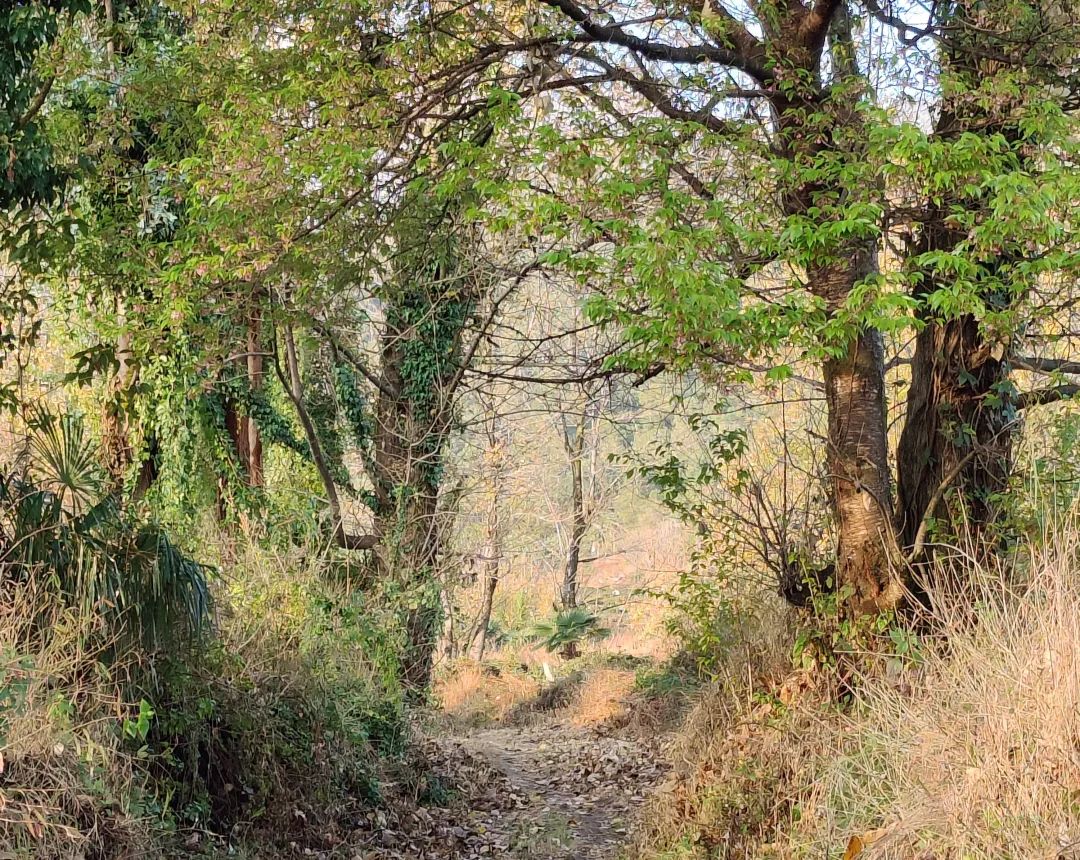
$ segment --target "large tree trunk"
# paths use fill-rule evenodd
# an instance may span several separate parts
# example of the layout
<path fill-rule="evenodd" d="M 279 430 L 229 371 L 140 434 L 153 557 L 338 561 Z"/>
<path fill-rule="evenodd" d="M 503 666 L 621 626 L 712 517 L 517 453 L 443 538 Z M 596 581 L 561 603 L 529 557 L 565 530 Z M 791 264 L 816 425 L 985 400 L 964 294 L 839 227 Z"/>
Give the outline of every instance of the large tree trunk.
<path fill-rule="evenodd" d="M 844 343 L 830 343 L 830 355 L 822 364 L 828 418 L 827 463 L 831 503 L 837 530 L 835 584 L 844 594 L 848 611 L 859 616 L 895 608 L 903 596 L 895 529 L 888 438 L 883 341 L 880 331 L 862 326 Z M 823 106 L 813 104 L 813 90 L 800 100 L 780 95 L 773 103 L 778 116 L 780 149 L 794 165 L 810 163 L 833 146 L 832 139 L 815 132 L 806 114 L 826 110 L 835 114 L 834 122 L 845 129 L 851 151 L 833 150 L 830 154 L 837 159 L 856 160 L 865 137 L 858 114 L 842 88 L 839 101 Z M 878 272 L 878 239 L 844 242 L 836 249 L 823 249 L 807 267 L 807 289 L 824 304 L 829 317 L 849 314 L 846 304 L 855 286 Z M 832 180 L 815 178 L 786 189 L 781 202 L 786 215 L 820 220 L 819 208 L 826 211 L 850 193 Z M 851 82 L 861 78 L 851 47 L 850 22 L 845 15 L 832 22 L 834 48 L 831 59 Z M 808 66 L 805 73 L 817 77 L 817 65 Z"/>
<path fill-rule="evenodd" d="M 857 614 L 876 612 L 894 607 L 903 595 L 896 565 L 891 483 L 888 452 L 882 336 L 877 330 L 864 329 L 845 345 L 841 355 L 826 360 L 823 367 L 829 428 L 827 458 L 831 497 L 838 534 L 836 568 L 839 587 L 848 592 L 848 606 Z M 850 259 L 809 271 L 810 290 L 825 300 L 831 310 L 840 308 L 856 282 L 876 271 L 876 253 L 873 245 L 858 249 Z"/>
<path fill-rule="evenodd" d="M 907 413 L 897 452 L 899 517 L 902 545 L 912 550 L 928 517 L 943 524 L 950 537 L 967 536 L 974 550 L 986 549 L 985 535 L 999 517 L 995 497 L 1006 489 L 1011 467 L 1012 434 L 1009 430 L 1009 403 L 1001 383 L 1007 378 L 1008 366 L 1001 353 L 991 349 L 980 335 L 978 322 L 969 315 L 949 320 L 930 320 L 918 334 L 911 368 L 912 376 L 907 402 Z M 929 558 L 933 553 L 921 552 L 922 558 Z"/>
<path fill-rule="evenodd" d="M 416 493 L 402 494 L 397 505 L 376 515 L 374 528 L 378 541 L 376 557 L 381 577 L 395 577 L 407 592 L 409 607 L 406 612 L 407 641 L 401 660 L 401 677 L 406 687 L 413 691 L 425 689 L 430 681 L 442 613 L 440 592 L 436 575 L 442 543 L 439 539 L 437 493 L 419 489 Z"/>
<path fill-rule="evenodd" d="M 939 524 L 950 539 L 963 539 L 977 555 L 993 550 L 990 534 L 1000 515 L 995 498 L 1006 489 L 1012 465 L 1015 403 L 1010 402 L 1008 385 L 1010 342 L 987 342 L 975 316 L 940 317 L 924 303 L 921 318 L 926 325 L 917 335 L 905 422 L 898 449 L 898 515 L 902 541 L 912 561 L 930 561 L 932 542 L 926 541 L 929 523 Z M 1005 99 L 990 107 L 967 93 L 1007 69 L 991 57 L 993 18 L 983 4 L 958 3 L 944 13 L 948 28 L 943 45 L 946 70 L 966 85 L 952 88 L 935 123 L 935 136 L 946 142 L 965 134 L 1000 135 L 1013 144 L 1020 135 L 1010 103 Z M 968 227 L 953 213 L 966 209 L 977 218 L 985 203 L 980 192 L 969 198 L 958 191 L 940 202 L 928 201 L 914 253 L 952 252 L 968 238 Z M 981 297 L 986 306 L 1002 309 L 1011 292 L 994 282 L 1000 265 L 1008 259 L 1004 248 L 998 258 L 982 263 L 986 281 Z M 918 297 L 922 299 L 945 286 L 933 271 L 923 271 Z M 984 37 L 967 25 L 974 21 L 987 30 Z"/>
<path fill-rule="evenodd" d="M 369 464 L 375 497 L 374 533 L 378 544 L 374 555 L 375 575 L 382 579 L 395 578 L 410 595 L 406 619 L 407 643 L 402 659 L 402 680 L 407 688 L 414 691 L 425 689 L 430 681 L 442 610 L 436 574 L 442 549 L 442 533 L 438 526 L 439 479 L 443 447 L 449 432 L 449 415 L 438 407 L 433 418 L 410 398 L 405 376 L 408 358 L 406 340 L 410 333 L 389 324 L 383 338 L 381 383 L 376 401 L 373 456 Z"/>

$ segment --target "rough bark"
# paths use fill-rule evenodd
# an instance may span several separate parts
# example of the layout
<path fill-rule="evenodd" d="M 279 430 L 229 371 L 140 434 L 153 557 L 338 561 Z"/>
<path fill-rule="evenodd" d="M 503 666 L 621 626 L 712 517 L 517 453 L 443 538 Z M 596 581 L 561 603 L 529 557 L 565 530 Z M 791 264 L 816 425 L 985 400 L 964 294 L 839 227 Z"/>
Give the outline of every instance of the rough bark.
<path fill-rule="evenodd" d="M 912 549 L 920 532 L 933 519 L 951 539 L 962 537 L 976 554 L 993 551 L 991 533 L 1001 514 L 994 498 L 1006 488 L 1012 465 L 1012 439 L 1017 425 L 1013 420 L 1017 404 L 1008 397 L 1010 342 L 988 342 L 978 320 L 973 315 L 937 316 L 924 301 L 920 316 L 924 326 L 917 336 L 905 422 L 898 448 L 898 516 L 902 541 L 914 561 L 929 561 L 933 554 L 931 541 Z M 1009 67 L 991 58 L 995 42 L 993 10 L 983 4 L 960 2 L 943 11 L 945 72 L 965 86 L 952 87 L 935 122 L 934 135 L 947 141 L 966 133 L 1000 135 L 1011 144 L 1020 139 L 1013 106 L 1007 98 L 991 104 L 965 94 Z M 913 254 L 954 251 L 967 239 L 967 227 L 956 226 L 963 220 L 950 217 L 966 208 L 977 220 L 984 203 L 979 193 L 969 198 L 958 192 L 941 201 L 928 201 Z M 1004 310 L 1008 294 L 996 282 L 999 267 L 1008 260 L 1009 251 L 1003 248 L 997 258 L 984 261 L 985 283 L 981 297 L 986 306 Z M 922 299 L 946 285 L 931 271 L 922 271 L 917 296 Z"/>
<path fill-rule="evenodd" d="M 911 548 L 926 516 L 943 522 L 953 537 L 963 530 L 972 540 L 972 547 L 985 547 L 983 536 L 999 517 L 994 497 L 1006 489 L 1011 468 L 1012 433 L 1008 430 L 1011 412 L 1007 399 L 997 394 L 1010 369 L 1002 356 L 983 341 L 977 321 L 971 316 L 929 322 L 918 334 L 911 367 L 912 378 L 907 400 L 907 414 L 897 450 L 898 507 L 902 545 Z M 942 482 L 959 469 L 945 495 L 937 492 Z M 940 499 L 929 509 L 936 493 Z"/>
<path fill-rule="evenodd" d="M 825 361 L 823 368 L 829 431 L 827 458 L 831 500 L 837 522 L 838 535 L 836 568 L 839 586 L 849 592 L 849 607 L 857 613 L 871 613 L 895 607 L 903 592 L 895 568 L 895 540 L 892 517 L 892 493 L 888 449 L 885 398 L 883 344 L 880 332 L 864 328 L 845 345 L 841 354 Z M 809 272 L 810 289 L 831 307 L 839 307 L 856 282 L 872 273 L 876 264 L 873 246 L 858 249 L 851 259 Z"/>
<path fill-rule="evenodd" d="M 567 554 L 560 594 L 561 608 L 565 610 L 574 609 L 578 604 L 578 591 L 581 548 L 588 525 L 585 505 L 583 463 L 586 429 L 586 419 L 583 413 L 580 420 L 572 426 L 564 426 L 564 444 L 570 469 L 571 485 L 571 527 L 569 536 Z"/>
<path fill-rule="evenodd" d="M 383 336 L 380 376 L 376 400 L 372 458 L 366 463 L 373 487 L 375 502 L 373 531 L 379 543 L 373 558 L 375 577 L 398 579 L 412 594 L 412 605 L 406 620 L 408 643 L 402 659 L 402 679 L 407 688 L 415 691 L 428 687 L 442 613 L 436 579 L 442 547 L 442 536 L 438 524 L 439 478 L 443 448 L 450 432 L 450 404 L 446 402 L 442 379 L 433 380 L 430 403 L 420 404 L 412 396 L 405 376 L 409 358 L 407 340 L 417 334 L 412 326 L 394 324 L 391 311 Z"/>
<path fill-rule="evenodd" d="M 130 429 L 123 403 L 137 379 L 137 370 L 132 349 L 131 335 L 123 331 L 118 340 L 116 350 L 117 368 L 109 383 L 103 417 L 100 450 L 110 492 L 121 497 L 128 470 L 133 462 L 133 447 L 130 437 Z M 118 300 L 118 314 L 123 321 L 123 304 Z"/>
<path fill-rule="evenodd" d="M 470 648 L 470 657 L 477 662 L 482 661 L 485 653 L 494 599 L 499 579 L 500 560 L 497 558 L 485 559 L 484 564 L 483 593 Z M 497 551 L 497 548 L 489 544 L 484 551 Z"/>
<path fill-rule="evenodd" d="M 244 483 L 249 487 L 255 488 L 264 486 L 262 437 L 254 417 L 245 413 L 233 397 L 225 396 L 225 425 L 241 470 Z M 246 353 L 245 366 L 248 386 L 252 393 L 258 392 L 263 387 L 265 376 L 264 362 L 262 354 L 261 322 L 256 310 L 248 317 L 245 341 Z"/>
<path fill-rule="evenodd" d="M 264 359 L 262 353 L 262 343 L 261 320 L 257 310 L 249 316 L 247 336 L 247 367 L 248 383 L 252 392 L 257 392 L 262 389 L 265 377 Z M 263 454 L 263 440 L 254 417 L 249 414 L 246 418 L 247 456 L 245 461 L 248 485 L 252 487 L 262 487 L 264 483 Z"/>

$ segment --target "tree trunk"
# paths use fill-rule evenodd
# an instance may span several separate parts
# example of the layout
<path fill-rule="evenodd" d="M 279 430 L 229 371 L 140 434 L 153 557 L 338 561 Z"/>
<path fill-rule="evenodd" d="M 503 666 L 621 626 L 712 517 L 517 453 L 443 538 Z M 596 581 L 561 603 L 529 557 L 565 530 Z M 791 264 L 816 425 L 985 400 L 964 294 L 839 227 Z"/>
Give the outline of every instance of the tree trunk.
<path fill-rule="evenodd" d="M 441 551 L 441 534 L 438 524 L 438 484 L 442 451 L 449 429 L 448 416 L 440 413 L 431 418 L 408 397 L 405 373 L 408 357 L 406 342 L 409 333 L 389 325 L 383 339 L 381 379 L 375 409 L 374 453 L 369 465 L 375 497 L 374 533 L 379 542 L 373 561 L 379 579 L 396 578 L 409 593 L 410 606 L 406 620 L 408 642 L 402 660 L 402 681 L 410 691 L 419 691 L 429 686 L 442 609 L 436 574 Z"/>
<path fill-rule="evenodd" d="M 313 420 L 306 406 L 295 338 L 291 326 L 284 326 L 284 338 L 286 365 L 285 369 L 278 368 L 280 380 L 296 411 L 307 441 L 310 452 L 326 494 L 332 522 L 331 526 L 335 541 L 342 549 L 359 550 L 373 549 L 377 541 L 377 536 L 351 534 L 346 531 L 343 519 L 343 511 L 335 482 Z"/>
<path fill-rule="evenodd" d="M 840 355 L 826 360 L 823 366 L 829 429 L 827 465 L 838 536 L 836 569 L 839 587 L 847 592 L 848 607 L 857 614 L 873 613 L 894 607 L 903 593 L 895 568 L 895 540 L 892 517 L 892 495 L 888 453 L 882 336 L 876 329 L 862 329 L 847 343 Z M 842 305 L 855 283 L 871 274 L 876 268 L 876 251 L 872 245 L 855 250 L 850 260 L 809 271 L 810 289 L 834 311 Z"/>
<path fill-rule="evenodd" d="M 247 365 L 248 383 L 252 393 L 262 390 L 265 376 L 264 361 L 262 351 L 261 320 L 257 311 L 253 311 L 249 318 L 247 338 Z M 261 488 L 264 484 L 263 453 L 263 443 L 260 431 L 253 416 L 247 415 L 246 420 L 247 454 L 246 464 L 248 486 Z"/>
<path fill-rule="evenodd" d="M 1000 517 L 995 497 L 1005 490 L 1011 472 L 1014 405 L 1007 387 L 1011 343 L 988 343 L 975 316 L 939 317 L 924 303 L 921 317 L 926 326 L 917 335 L 905 421 L 898 448 L 898 512 L 902 541 L 915 561 L 929 561 L 933 555 L 931 542 L 921 543 L 931 521 L 943 523 L 943 531 L 951 538 L 963 536 L 977 555 L 994 550 L 990 533 Z M 943 52 L 948 73 L 965 84 L 952 89 L 935 123 L 935 137 L 949 142 L 964 134 L 1001 135 L 1012 145 L 1021 138 L 1012 106 L 1006 98 L 989 107 L 969 93 L 1008 68 L 992 57 L 994 41 L 993 18 L 983 4 L 960 3 L 948 8 Z M 929 201 L 914 253 L 952 252 L 968 238 L 968 227 L 952 217 L 957 210 L 966 210 L 976 217 L 985 204 L 980 193 L 969 198 L 957 191 L 941 202 Z M 980 297 L 987 306 L 1003 310 L 1013 293 L 994 282 L 1009 253 L 1003 248 L 998 257 L 983 262 L 985 281 Z M 922 299 L 945 285 L 930 271 L 924 271 L 917 296 Z M 998 22 L 1004 34 L 1010 33 L 1008 22 Z"/>
<path fill-rule="evenodd" d="M 942 522 L 952 537 L 965 531 L 975 549 L 986 548 L 984 536 L 998 518 L 995 496 L 1005 490 L 1011 469 L 1012 434 L 1008 430 L 1010 419 L 1009 403 L 1000 384 L 1007 378 L 1008 364 L 983 341 L 977 321 L 971 315 L 949 320 L 929 320 L 917 336 L 906 417 L 897 452 L 899 518 L 902 544 L 911 549 L 926 517 Z M 938 492 L 947 478 L 951 480 L 948 494 Z M 921 558 L 928 559 L 933 553 L 924 552 Z M 938 500 L 931 511 L 930 506 L 936 495 Z"/>
<path fill-rule="evenodd" d="M 588 525 L 588 516 L 585 504 L 583 462 L 588 417 L 586 404 L 577 423 L 571 427 L 564 421 L 564 444 L 570 466 L 571 486 L 571 527 L 566 561 L 560 595 L 560 606 L 563 611 L 571 610 L 578 606 L 578 594 L 581 547 Z M 561 654 L 566 660 L 578 656 L 577 642 L 568 642 L 562 649 Z"/>
<path fill-rule="evenodd" d="M 846 344 L 829 343 L 830 355 L 822 364 L 828 419 L 827 464 L 830 500 L 837 530 L 835 575 L 848 611 L 856 615 L 875 613 L 895 607 L 904 593 L 898 566 L 888 442 L 883 340 L 880 331 L 863 326 L 854 331 Z M 829 317 L 846 315 L 846 305 L 854 286 L 877 273 L 878 239 L 846 241 L 838 247 L 817 252 L 820 262 L 811 262 L 806 270 L 808 291 L 823 302 Z M 778 149 L 795 165 L 809 163 L 833 147 L 832 138 L 816 133 L 807 113 L 816 116 L 822 107 L 814 104 L 813 89 L 798 99 L 782 95 L 772 101 L 779 120 Z M 815 177 L 783 190 L 782 203 L 785 215 L 809 218 L 824 228 L 819 208 L 827 209 L 849 194 L 832 179 L 820 180 Z M 859 115 L 841 87 L 839 101 L 828 104 L 854 150 L 831 149 L 830 156 L 851 162 L 857 159 L 865 136 Z M 833 21 L 833 61 L 852 82 L 861 78 L 851 48 L 848 19 Z M 816 77 L 819 68 L 813 63 L 806 71 Z"/>
<path fill-rule="evenodd" d="M 402 494 L 398 504 L 393 509 L 378 514 L 375 519 L 375 533 L 379 540 L 376 554 L 382 577 L 395 577 L 408 592 L 408 609 L 406 615 L 407 640 L 401 664 L 403 682 L 408 690 L 417 691 L 426 688 L 430 681 L 442 612 L 440 591 L 436 574 L 441 547 L 437 522 L 438 513 L 437 494 L 421 490 L 413 494 Z"/>
<path fill-rule="evenodd" d="M 109 383 L 102 424 L 101 455 L 107 478 L 108 490 L 121 498 L 127 473 L 133 461 L 133 448 L 130 437 L 130 428 L 123 402 L 130 394 L 131 389 L 137 379 L 137 370 L 132 349 L 132 339 L 129 333 L 122 331 L 118 339 L 116 349 L 117 369 Z M 123 300 L 117 299 L 117 311 L 122 327 L 124 322 Z"/>
<path fill-rule="evenodd" d="M 482 601 L 470 647 L 470 656 L 475 662 L 482 662 L 485 653 L 492 611 L 494 594 L 497 588 L 499 577 L 499 561 L 497 557 L 489 560 L 485 559 Z M 489 545 L 485 550 L 498 551 L 495 547 Z"/>
<path fill-rule="evenodd" d="M 580 421 L 573 427 L 564 427 L 564 442 L 569 461 L 571 480 L 571 510 L 572 518 L 567 557 L 560 595 L 561 608 L 565 611 L 577 607 L 581 545 L 587 529 L 587 518 L 584 499 L 583 462 L 586 418 L 583 413 Z"/>
<path fill-rule="evenodd" d="M 489 435 L 488 466 L 490 470 L 490 493 L 487 512 L 486 529 L 482 563 L 483 577 L 483 590 L 481 606 L 470 645 L 470 656 L 477 662 L 482 661 L 486 647 L 494 597 L 499 579 L 502 557 L 501 499 L 504 479 L 504 452 L 493 431 Z"/>

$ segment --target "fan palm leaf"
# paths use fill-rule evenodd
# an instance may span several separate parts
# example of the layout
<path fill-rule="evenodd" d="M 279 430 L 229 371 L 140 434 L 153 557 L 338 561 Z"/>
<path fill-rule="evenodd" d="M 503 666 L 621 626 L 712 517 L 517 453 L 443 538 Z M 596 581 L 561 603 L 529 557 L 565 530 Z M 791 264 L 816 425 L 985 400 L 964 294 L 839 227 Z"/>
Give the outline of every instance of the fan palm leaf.
<path fill-rule="evenodd" d="M 70 413 L 58 416 L 39 409 L 32 423 L 32 433 L 30 437 L 31 470 L 38 485 L 56 495 L 63 506 L 75 513 L 85 509 L 101 490 L 100 471 L 96 447 L 88 437 L 81 417 Z"/>

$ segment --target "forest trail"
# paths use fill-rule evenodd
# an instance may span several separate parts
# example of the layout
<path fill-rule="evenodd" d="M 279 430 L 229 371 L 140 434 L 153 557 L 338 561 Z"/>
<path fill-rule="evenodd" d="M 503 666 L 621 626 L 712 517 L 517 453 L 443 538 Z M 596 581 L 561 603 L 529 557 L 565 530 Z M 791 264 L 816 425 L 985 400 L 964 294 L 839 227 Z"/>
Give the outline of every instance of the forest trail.
<path fill-rule="evenodd" d="M 510 793 L 507 802 L 470 815 L 470 825 L 485 836 L 485 850 L 477 856 L 503 857 L 509 860 L 604 860 L 617 857 L 626 843 L 634 812 L 666 772 L 657 748 L 640 739 L 614 736 L 601 730 L 556 721 L 533 726 L 485 728 L 440 741 L 491 767 L 503 777 Z"/>

